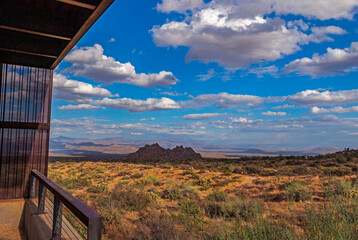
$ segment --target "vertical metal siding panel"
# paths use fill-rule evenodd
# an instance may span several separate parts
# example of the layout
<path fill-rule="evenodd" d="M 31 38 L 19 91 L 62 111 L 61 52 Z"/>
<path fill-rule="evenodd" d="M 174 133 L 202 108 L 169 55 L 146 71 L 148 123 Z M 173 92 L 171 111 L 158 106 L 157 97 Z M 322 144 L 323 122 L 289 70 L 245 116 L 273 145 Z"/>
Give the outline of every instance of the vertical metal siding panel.
<path fill-rule="evenodd" d="M 4 131 L 1 127 L 0 129 L 0 199 L 3 198 L 3 185 L 2 187 L 3 181 L 3 177 L 2 173 L 3 165 L 3 137 Z M 4 63 L 0 62 L 0 122 L 3 118 L 3 103 L 5 102 L 3 99 L 4 95 L 3 91 L 4 89 L 3 78 L 4 80 L 3 73 L 3 64 Z"/>
<path fill-rule="evenodd" d="M 52 90 L 52 80 L 53 74 L 52 70 L 27 67 L 0 63 L 0 121 L 23 122 L 50 123 L 50 117 Z M 27 193 L 27 185 L 30 171 L 35 168 L 47 176 L 47 172 L 49 141 L 49 130 L 29 129 L 20 129 L 0 128 L 0 199 L 9 198 L 23 198 Z"/>

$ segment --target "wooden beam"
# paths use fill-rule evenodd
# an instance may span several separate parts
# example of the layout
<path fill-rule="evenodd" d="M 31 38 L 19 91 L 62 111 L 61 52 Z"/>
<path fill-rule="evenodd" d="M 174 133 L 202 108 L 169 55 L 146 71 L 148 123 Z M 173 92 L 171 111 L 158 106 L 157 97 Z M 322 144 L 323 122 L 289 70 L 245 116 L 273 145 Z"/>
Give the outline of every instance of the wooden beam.
<path fill-rule="evenodd" d="M 95 7 L 97 6 L 89 4 L 73 0 L 56 0 L 56 1 L 72 5 L 80 7 L 89 9 L 93 10 L 97 8 Z"/>
<path fill-rule="evenodd" d="M 51 34 L 45 33 L 34 31 L 12 27 L 1 25 L 0 24 L 0 29 L 4 29 L 13 31 L 25 33 L 41 36 L 52 38 L 64 40 L 69 41 L 72 39 L 67 37 Z"/>
<path fill-rule="evenodd" d="M 20 129 L 26 129 L 45 130 L 49 130 L 50 128 L 50 124 L 44 123 L 40 123 L 22 122 L 14 122 L 4 121 L 0 121 L 0 128 Z"/>
<path fill-rule="evenodd" d="M 29 34 L 2 29 L 0 29 L 0 47 L 4 49 L 9 49 L 28 52 L 41 54 L 42 55 L 55 56 L 57 57 L 67 45 L 69 41 L 59 39 L 44 37 L 36 35 Z"/>
<path fill-rule="evenodd" d="M 83 24 L 93 12 L 92 10 L 81 8 L 72 7 L 68 5 L 58 6 L 59 10 L 58 11 L 52 10 L 52 11 L 43 7 L 34 8 L 33 6 L 24 6 L 17 3 L 21 3 L 24 1 L 0 1 L 0 25 L 3 26 L 9 27 L 8 29 L 18 30 L 23 32 L 61 39 L 70 41 Z M 5 5 L 9 2 L 14 2 L 16 3 Z M 50 2 L 57 2 L 53 1 L 47 1 Z M 55 6 L 49 5 L 54 8 Z M 27 2 L 33 2 L 32 0 Z M 57 5 L 61 5 L 58 2 Z"/>
<path fill-rule="evenodd" d="M 55 59 L 40 56 L 30 55 L 13 52 L 0 50 L 0 62 L 18 65 L 36 67 L 49 69 L 53 63 Z"/>
<path fill-rule="evenodd" d="M 68 53 L 82 37 L 91 27 L 106 10 L 114 1 L 115 0 L 103 0 L 94 11 L 82 26 L 69 43 L 56 60 L 52 65 L 50 69 L 55 69 L 57 66 Z"/>
<path fill-rule="evenodd" d="M 1 48 L 0 46 L 0 50 L 9 52 L 13 52 L 17 53 L 30 55 L 39 56 L 43 57 L 56 59 L 57 57 L 58 56 L 54 56 L 43 54 L 32 52 L 18 50 L 12 49 Z"/>

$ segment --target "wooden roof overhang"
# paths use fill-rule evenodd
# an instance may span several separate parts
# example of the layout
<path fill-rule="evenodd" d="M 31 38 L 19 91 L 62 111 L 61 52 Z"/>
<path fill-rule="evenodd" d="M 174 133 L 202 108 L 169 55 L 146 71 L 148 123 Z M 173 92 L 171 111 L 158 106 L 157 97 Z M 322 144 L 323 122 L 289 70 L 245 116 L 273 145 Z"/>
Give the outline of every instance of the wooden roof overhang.
<path fill-rule="evenodd" d="M 0 62 L 28 66 L 50 69 L 54 69 L 82 37 L 113 2 L 115 0 L 0 0 Z"/>

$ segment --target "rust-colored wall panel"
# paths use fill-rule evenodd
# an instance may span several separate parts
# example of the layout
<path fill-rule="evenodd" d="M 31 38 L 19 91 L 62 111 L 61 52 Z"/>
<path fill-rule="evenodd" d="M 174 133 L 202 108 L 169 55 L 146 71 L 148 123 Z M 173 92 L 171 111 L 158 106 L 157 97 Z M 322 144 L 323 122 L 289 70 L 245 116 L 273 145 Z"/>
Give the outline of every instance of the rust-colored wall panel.
<path fill-rule="evenodd" d="M 49 133 L 48 129 L 42 129 L 36 126 L 50 123 L 50 114 L 52 87 L 52 80 L 53 74 L 51 70 L 6 64 L 1 64 L 0 103 L 0 199 L 21 198 L 27 195 L 27 188 L 30 171 L 35 169 L 47 175 Z M 25 124 L 27 123 L 36 123 L 34 124 Z"/>

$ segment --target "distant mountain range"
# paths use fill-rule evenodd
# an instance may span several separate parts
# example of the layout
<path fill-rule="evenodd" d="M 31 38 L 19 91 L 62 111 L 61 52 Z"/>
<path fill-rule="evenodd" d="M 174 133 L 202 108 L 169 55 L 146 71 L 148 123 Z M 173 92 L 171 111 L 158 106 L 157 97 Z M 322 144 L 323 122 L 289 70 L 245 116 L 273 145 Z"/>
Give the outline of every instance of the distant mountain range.
<path fill-rule="evenodd" d="M 262 147 L 223 146 L 217 145 L 202 145 L 202 143 L 179 139 L 161 140 L 155 140 L 151 141 L 145 140 L 133 140 L 121 138 L 106 138 L 100 139 L 78 138 L 61 137 L 51 138 L 50 143 L 50 154 L 53 156 L 75 156 L 118 157 L 127 155 L 136 151 L 141 147 L 147 144 L 152 144 L 157 143 L 165 148 L 172 148 L 178 145 L 181 145 L 191 147 L 201 154 L 204 157 L 232 158 L 246 156 L 273 156 L 282 154 L 283 155 L 313 155 L 324 154 L 341 150 L 340 148 L 334 147 L 321 147 L 304 150 L 300 149 L 294 149 Z"/>

